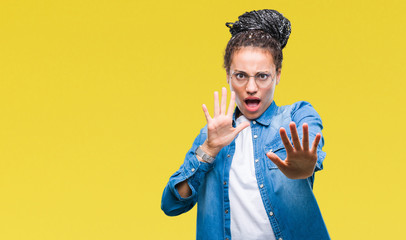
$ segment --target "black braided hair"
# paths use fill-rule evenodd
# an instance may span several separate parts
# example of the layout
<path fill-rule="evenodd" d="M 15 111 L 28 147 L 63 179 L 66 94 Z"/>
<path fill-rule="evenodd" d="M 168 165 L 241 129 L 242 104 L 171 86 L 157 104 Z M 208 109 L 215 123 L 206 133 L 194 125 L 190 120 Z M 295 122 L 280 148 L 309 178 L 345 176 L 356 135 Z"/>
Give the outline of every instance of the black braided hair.
<path fill-rule="evenodd" d="M 274 63 L 277 71 L 282 67 L 282 63 L 283 57 L 282 50 L 286 45 L 291 32 L 291 26 L 290 21 L 281 14 L 275 10 L 264 9 L 262 10 L 256 10 L 244 13 L 244 14 L 238 17 L 239 20 L 233 23 L 227 21 L 226 25 L 229 29 L 232 36 L 227 45 L 224 57 L 224 67 L 228 74 L 231 63 L 233 53 L 240 48 L 250 46 L 269 49 L 274 59 Z"/>

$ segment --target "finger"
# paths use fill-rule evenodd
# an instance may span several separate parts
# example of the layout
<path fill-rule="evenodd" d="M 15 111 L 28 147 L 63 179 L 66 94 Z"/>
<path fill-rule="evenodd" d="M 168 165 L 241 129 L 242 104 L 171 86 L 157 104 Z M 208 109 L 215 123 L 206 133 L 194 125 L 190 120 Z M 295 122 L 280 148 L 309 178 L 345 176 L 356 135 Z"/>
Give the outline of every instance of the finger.
<path fill-rule="evenodd" d="M 227 114 L 228 116 L 232 117 L 234 111 L 235 101 L 235 92 L 233 91 L 231 91 L 230 102 Z"/>
<path fill-rule="evenodd" d="M 283 143 L 287 152 L 292 152 L 294 150 L 292 145 L 291 144 L 286 132 L 286 131 L 283 127 L 281 128 L 280 129 L 280 135 Z"/>
<path fill-rule="evenodd" d="M 218 93 L 216 90 L 214 93 L 214 117 L 217 117 L 219 114 L 219 98 Z"/>
<path fill-rule="evenodd" d="M 226 113 L 225 110 L 226 112 L 227 96 L 227 91 L 225 87 L 223 87 L 222 90 L 221 105 L 220 110 L 220 114 L 226 114 Z"/>
<path fill-rule="evenodd" d="M 312 144 L 312 147 L 311 152 L 315 153 L 316 151 L 317 153 L 317 147 L 319 143 L 319 142 L 321 139 L 321 134 L 319 133 L 318 132 Z"/>
<path fill-rule="evenodd" d="M 308 129 L 308 125 L 309 124 L 305 123 L 303 125 L 303 136 L 302 143 L 304 152 L 305 151 L 309 151 L 309 140 Z"/>
<path fill-rule="evenodd" d="M 208 124 L 210 120 L 211 122 L 211 117 L 205 104 L 202 105 L 202 106 L 206 119 L 206 120 Z"/>
<path fill-rule="evenodd" d="M 292 141 L 296 150 L 300 150 L 302 149 L 300 144 L 300 140 L 297 132 L 296 125 L 294 122 L 292 122 L 289 124 L 291 133 Z"/>
<path fill-rule="evenodd" d="M 281 169 L 281 170 L 285 168 L 285 162 L 280 159 L 277 155 L 271 152 L 269 152 L 266 154 L 269 159 L 280 169 Z"/>
<path fill-rule="evenodd" d="M 250 126 L 250 123 L 248 122 L 244 122 L 240 124 L 235 128 L 234 132 L 235 134 L 236 135 L 244 129 L 249 126 Z"/>

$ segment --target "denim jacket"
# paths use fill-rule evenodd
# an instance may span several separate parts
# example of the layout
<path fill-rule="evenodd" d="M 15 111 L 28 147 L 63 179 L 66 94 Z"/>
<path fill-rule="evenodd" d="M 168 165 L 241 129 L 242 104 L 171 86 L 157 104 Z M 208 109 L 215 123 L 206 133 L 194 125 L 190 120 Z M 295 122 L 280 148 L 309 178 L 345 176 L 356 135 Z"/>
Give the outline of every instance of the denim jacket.
<path fill-rule="evenodd" d="M 279 132 L 280 127 L 284 127 L 291 141 L 291 136 L 289 128 L 289 124 L 292 120 L 296 125 L 301 140 L 303 135 L 302 124 L 307 122 L 309 131 L 309 143 L 312 143 L 317 133 L 321 133 L 322 123 L 320 116 L 308 102 L 302 101 L 289 105 L 278 107 L 274 101 L 258 119 L 251 122 L 255 172 L 262 202 L 266 210 L 270 225 L 277 239 L 288 240 L 322 240 L 330 238 L 313 192 L 314 174 L 306 179 L 288 179 L 266 155 L 267 151 L 272 151 L 282 159 L 286 159 L 286 151 L 280 137 Z M 196 239 L 225 240 L 231 240 L 230 221 L 230 205 L 228 188 L 229 172 L 235 149 L 235 139 L 220 151 L 212 164 L 201 162 L 196 158 L 195 151 L 199 145 L 203 144 L 207 137 L 207 124 L 200 132 L 187 154 L 181 167 L 170 178 L 163 192 L 161 208 L 168 216 L 175 216 L 188 211 L 198 202 L 197 208 L 197 230 Z M 323 136 L 318 144 L 315 172 L 323 168 L 322 164 L 326 154 L 322 150 L 324 143 Z M 192 195 L 183 199 L 174 186 L 187 179 Z M 233 126 L 235 126 L 235 117 L 239 108 L 236 108 L 233 117 Z"/>

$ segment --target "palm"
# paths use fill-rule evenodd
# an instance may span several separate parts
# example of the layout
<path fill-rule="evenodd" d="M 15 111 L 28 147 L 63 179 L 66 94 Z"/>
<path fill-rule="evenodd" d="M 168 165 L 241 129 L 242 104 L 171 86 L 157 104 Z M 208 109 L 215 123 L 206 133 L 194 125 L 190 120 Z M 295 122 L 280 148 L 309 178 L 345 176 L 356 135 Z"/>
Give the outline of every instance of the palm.
<path fill-rule="evenodd" d="M 231 143 L 232 141 L 240 131 L 249 126 L 248 122 L 241 124 L 235 128 L 232 125 L 232 119 L 233 111 L 235 104 L 235 93 L 231 92 L 230 104 L 227 111 L 226 103 L 227 99 L 227 92 L 226 88 L 222 88 L 222 95 L 221 104 L 219 104 L 219 97 L 217 92 L 214 93 L 214 114 L 213 119 L 210 115 L 205 105 L 203 105 L 203 109 L 207 122 L 208 135 L 207 139 L 207 143 L 209 147 L 218 151 L 223 147 Z"/>
<path fill-rule="evenodd" d="M 297 132 L 295 123 L 291 121 L 290 128 L 292 137 L 293 147 L 288 137 L 284 128 L 280 128 L 280 134 L 281 138 L 286 150 L 287 158 L 283 161 L 275 154 L 271 152 L 267 153 L 268 158 L 274 162 L 278 167 L 288 178 L 295 179 L 301 179 L 306 178 L 312 175 L 317 161 L 317 146 L 321 138 L 321 134 L 319 132 L 316 136 L 312 144 L 312 148 L 309 150 L 309 142 L 308 127 L 307 123 L 303 124 L 303 133 L 302 146 L 300 143 L 299 137 Z"/>

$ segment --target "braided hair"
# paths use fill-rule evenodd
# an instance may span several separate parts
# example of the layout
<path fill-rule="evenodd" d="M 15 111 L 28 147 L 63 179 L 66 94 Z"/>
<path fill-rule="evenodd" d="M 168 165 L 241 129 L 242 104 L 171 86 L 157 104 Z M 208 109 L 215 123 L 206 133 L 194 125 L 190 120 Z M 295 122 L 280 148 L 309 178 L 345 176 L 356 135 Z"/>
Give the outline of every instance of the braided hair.
<path fill-rule="evenodd" d="M 247 12 L 237 18 L 240 19 L 233 23 L 228 21 L 226 25 L 229 29 L 232 36 L 227 45 L 224 56 L 224 67 L 229 74 L 233 53 L 243 47 L 247 47 L 249 46 L 267 49 L 271 52 L 277 72 L 282 66 L 283 57 L 282 50 L 286 45 L 291 32 L 291 25 L 289 20 L 275 10 L 266 9 L 262 10 Z"/>

